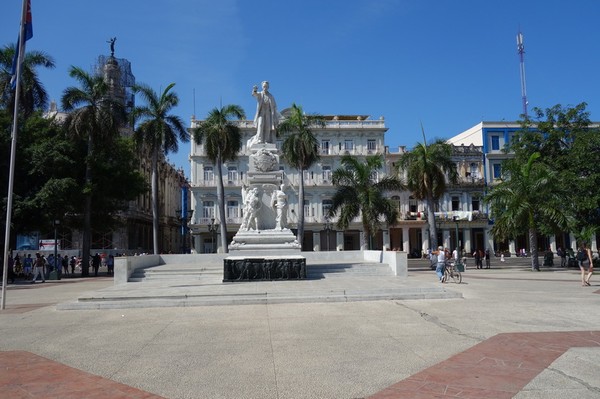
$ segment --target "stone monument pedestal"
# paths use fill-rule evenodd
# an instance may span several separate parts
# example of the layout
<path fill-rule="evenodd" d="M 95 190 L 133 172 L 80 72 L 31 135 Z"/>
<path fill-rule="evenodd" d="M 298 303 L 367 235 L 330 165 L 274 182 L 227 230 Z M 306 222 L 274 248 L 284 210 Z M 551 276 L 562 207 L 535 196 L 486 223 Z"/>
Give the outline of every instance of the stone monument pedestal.
<path fill-rule="evenodd" d="M 261 257 L 243 256 L 230 256 L 224 259 L 224 273 L 223 282 L 264 280 L 268 281 L 275 280 L 294 280 L 306 278 L 306 259 L 301 256 L 292 256 L 283 257 L 277 256 L 265 256 Z"/>

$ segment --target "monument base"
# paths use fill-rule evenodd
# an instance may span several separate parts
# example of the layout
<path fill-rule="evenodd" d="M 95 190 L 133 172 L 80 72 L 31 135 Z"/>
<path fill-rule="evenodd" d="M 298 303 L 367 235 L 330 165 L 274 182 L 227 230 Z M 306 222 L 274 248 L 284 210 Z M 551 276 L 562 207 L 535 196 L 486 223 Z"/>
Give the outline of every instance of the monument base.
<path fill-rule="evenodd" d="M 231 256 L 224 259 L 224 273 L 223 282 L 269 280 L 293 280 L 306 279 L 306 259 L 302 256 L 291 255 L 286 257 L 272 256 L 254 257 Z"/>
<path fill-rule="evenodd" d="M 232 241 L 229 245 L 229 252 L 234 253 L 239 253 L 249 251 L 271 251 L 279 253 L 301 253 L 301 248 L 299 244 L 291 230 L 286 228 L 279 230 L 275 229 L 263 230 L 256 230 L 240 231 L 234 236 Z"/>

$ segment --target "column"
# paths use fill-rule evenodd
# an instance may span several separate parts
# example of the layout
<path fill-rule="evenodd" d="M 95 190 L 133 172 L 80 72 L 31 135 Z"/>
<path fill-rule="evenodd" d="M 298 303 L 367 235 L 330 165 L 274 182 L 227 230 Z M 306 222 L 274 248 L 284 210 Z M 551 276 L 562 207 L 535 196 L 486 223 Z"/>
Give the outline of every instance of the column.
<path fill-rule="evenodd" d="M 556 242 L 556 237 L 555 235 L 551 235 L 550 237 L 549 235 L 550 248 L 553 253 L 556 253 L 557 249 Z"/>
<path fill-rule="evenodd" d="M 473 251 L 471 240 L 471 229 L 469 228 L 464 228 L 463 231 L 463 247 L 465 252 L 470 254 L 474 252 Z"/>
<path fill-rule="evenodd" d="M 408 253 L 410 249 L 410 244 L 409 239 L 410 241 L 409 227 L 403 227 L 402 230 L 402 242 L 403 242 L 401 250 Z"/>
<path fill-rule="evenodd" d="M 336 236 L 336 250 L 339 251 L 343 251 L 344 249 L 344 235 L 343 231 L 337 231 L 335 232 Z"/>
<path fill-rule="evenodd" d="M 577 244 L 577 242 L 575 236 L 574 237 L 573 233 L 569 233 L 570 245 L 571 248 L 576 252 L 578 247 Z"/>
<path fill-rule="evenodd" d="M 383 245 L 383 250 L 390 250 L 390 235 L 389 230 L 382 230 L 383 240 L 382 247 Z"/>
<path fill-rule="evenodd" d="M 321 241 L 321 236 L 320 232 L 313 232 L 313 251 L 317 252 L 321 251 L 320 245 Z"/>
<path fill-rule="evenodd" d="M 368 250 L 368 244 L 366 240 L 364 240 L 369 238 L 365 236 L 365 232 L 361 230 L 359 233 L 360 237 L 359 239 L 361 244 L 360 250 L 364 251 L 367 250 Z"/>
<path fill-rule="evenodd" d="M 421 228 L 422 242 L 422 252 L 426 254 L 428 253 L 428 249 L 432 249 L 430 247 L 429 236 L 428 232 L 429 232 L 428 226 L 427 225 Z"/>
<path fill-rule="evenodd" d="M 450 248 L 450 230 L 446 228 L 447 229 L 443 229 L 443 246 L 446 248 Z"/>
<path fill-rule="evenodd" d="M 484 249 L 489 249 L 491 254 L 495 253 L 494 252 L 494 244 L 493 237 L 490 233 L 490 229 L 485 227 L 484 232 L 484 241 L 486 248 Z"/>
<path fill-rule="evenodd" d="M 516 256 L 517 252 L 516 251 L 516 245 L 514 240 L 509 240 L 509 251 L 511 256 Z"/>
<path fill-rule="evenodd" d="M 592 236 L 591 246 L 591 250 L 594 252 L 596 252 L 598 251 L 597 242 L 597 238 L 595 232 Z"/>

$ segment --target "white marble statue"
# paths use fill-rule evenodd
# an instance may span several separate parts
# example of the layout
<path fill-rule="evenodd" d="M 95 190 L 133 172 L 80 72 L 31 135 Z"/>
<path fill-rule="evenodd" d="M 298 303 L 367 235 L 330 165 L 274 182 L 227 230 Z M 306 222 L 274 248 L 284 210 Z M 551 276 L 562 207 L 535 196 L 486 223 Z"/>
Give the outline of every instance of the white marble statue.
<path fill-rule="evenodd" d="M 277 230 L 281 230 L 287 227 L 287 222 L 286 218 L 287 210 L 287 196 L 284 191 L 285 186 L 282 184 L 279 189 L 275 190 L 272 195 L 271 205 L 276 212 L 275 229 Z"/>
<path fill-rule="evenodd" d="M 261 206 L 261 202 L 258 193 L 258 188 L 255 187 L 247 191 L 244 196 L 244 207 L 243 211 L 244 213 L 242 222 L 239 230 L 244 230 L 246 231 L 252 229 L 258 230 L 258 212 Z"/>
<path fill-rule="evenodd" d="M 253 86 L 252 95 L 257 99 L 257 108 L 254 120 L 257 131 L 255 135 L 248 141 L 248 148 L 255 144 L 275 143 L 275 134 L 278 123 L 278 115 L 276 103 L 274 97 L 269 91 L 269 85 L 268 81 L 262 81 L 262 91 L 258 92 L 257 86 Z"/>

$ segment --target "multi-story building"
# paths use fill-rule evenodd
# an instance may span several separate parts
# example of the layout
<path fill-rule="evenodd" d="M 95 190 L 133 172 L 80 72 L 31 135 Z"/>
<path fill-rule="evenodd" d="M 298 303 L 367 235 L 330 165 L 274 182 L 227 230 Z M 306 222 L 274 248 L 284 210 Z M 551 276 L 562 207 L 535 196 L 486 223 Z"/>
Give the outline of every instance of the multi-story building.
<path fill-rule="evenodd" d="M 324 128 L 315 128 L 313 132 L 319 142 L 321 159 L 301 176 L 298 171 L 282 163 L 280 167 L 283 173 L 289 203 L 287 219 L 293 231 L 297 226 L 299 208 L 298 197 L 298 184 L 303 178 L 305 187 L 305 201 L 302 205 L 305 217 L 304 251 L 321 251 L 366 249 L 360 247 L 363 233 L 361 221 L 355 220 L 345 231 L 337 230 L 334 220 L 327 220 L 327 215 L 335 189 L 332 183 L 332 172 L 341 165 L 341 157 L 347 154 L 359 157 L 378 154 L 385 158 L 385 166 L 378 174 L 377 179 L 396 170 L 395 162 L 406 150 L 401 146 L 397 152 L 391 152 L 385 144 L 386 127 L 384 118 L 371 119 L 366 115 L 337 115 L 324 117 L 326 121 Z M 483 192 L 483 159 L 481 146 L 457 146 L 454 153 L 461 176 L 460 184 L 450 189 L 436 210 L 440 229 L 440 242 L 444 242 L 447 246 L 456 245 L 456 231 L 458 226 L 460 244 L 468 251 L 476 247 L 486 247 L 489 241 L 486 216 L 482 209 L 480 200 Z M 190 226 L 193 237 L 193 251 L 201 253 L 213 252 L 220 241 L 208 226 L 212 223 L 220 223 L 217 207 L 216 180 L 216 166 L 207 157 L 204 147 L 191 141 L 191 184 L 193 217 Z M 374 248 L 403 250 L 419 257 L 429 246 L 429 231 L 424 214 L 424 205 L 406 192 L 390 193 L 391 198 L 397 201 L 401 216 L 395 225 L 385 227 L 376 234 Z M 225 188 L 226 218 L 229 243 L 239 228 L 242 216 L 241 186 L 247 182 L 249 152 L 246 143 L 256 132 L 252 121 L 243 120 L 234 122 L 241 130 L 243 145 L 236 160 L 221 165 Z M 190 127 L 195 128 L 201 121 L 192 119 Z M 276 144 L 281 150 L 283 138 L 278 138 Z"/>

